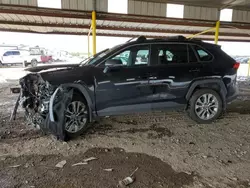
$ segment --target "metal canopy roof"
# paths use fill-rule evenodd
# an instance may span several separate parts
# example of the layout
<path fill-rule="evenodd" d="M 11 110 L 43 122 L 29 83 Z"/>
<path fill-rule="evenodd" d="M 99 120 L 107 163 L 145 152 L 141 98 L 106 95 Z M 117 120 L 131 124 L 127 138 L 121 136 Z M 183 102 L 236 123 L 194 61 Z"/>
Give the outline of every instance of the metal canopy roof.
<path fill-rule="evenodd" d="M 87 35 L 91 24 L 91 12 L 40 8 L 17 6 L 0 5 L 0 31 L 26 32 L 33 33 L 64 34 L 83 35 Z M 174 35 L 181 35 L 188 36 L 202 31 L 209 28 L 214 27 L 215 23 L 216 22 L 210 21 L 183 19 L 178 19 L 157 17 L 121 14 L 101 13 L 97 12 L 97 36 L 104 36 L 133 37 L 143 35 L 152 38 L 161 38 Z M 240 23 L 222 22 L 221 25 L 219 41 L 243 41 L 250 42 L 250 33 L 249 35 L 250 24 L 244 23 Z M 204 35 L 199 36 L 200 39 L 209 40 L 214 40 L 214 32 L 211 32 Z"/>
<path fill-rule="evenodd" d="M 144 1 L 152 2 L 169 3 L 174 3 L 187 5 L 198 6 L 206 7 L 221 8 L 219 9 L 226 8 L 230 8 L 232 7 L 237 9 L 250 10 L 250 0 L 141 0 Z"/>

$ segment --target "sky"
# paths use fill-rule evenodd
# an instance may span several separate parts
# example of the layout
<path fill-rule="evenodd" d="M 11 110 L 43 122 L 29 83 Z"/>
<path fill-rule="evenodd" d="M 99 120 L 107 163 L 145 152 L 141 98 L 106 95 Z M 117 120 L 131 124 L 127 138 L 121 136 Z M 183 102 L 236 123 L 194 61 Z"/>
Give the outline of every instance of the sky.
<path fill-rule="evenodd" d="M 0 32 L 0 44 L 10 44 L 17 45 L 22 44 L 27 45 L 34 46 L 38 45 L 52 50 L 54 49 L 63 50 L 71 52 L 80 52 L 87 53 L 88 46 L 87 41 L 87 36 L 63 35 L 39 34 L 22 33 L 6 32 Z M 250 56 L 250 43 L 228 42 L 219 42 L 219 45 L 221 45 L 223 50 L 231 55 L 245 55 Z M 107 48 L 110 48 L 118 44 L 126 42 L 130 38 L 107 37 L 103 37 L 97 36 L 97 52 Z M 119 5 L 121 5 L 116 7 L 118 0 L 109 0 L 109 4 L 108 9 L 109 12 L 123 13 L 127 13 L 127 0 L 119 0 Z M 172 17 L 183 17 L 183 7 L 180 5 L 169 5 L 168 10 L 167 16 Z M 61 8 L 61 0 L 38 0 L 38 6 L 42 7 Z M 224 10 L 221 19 L 224 20 L 228 20 L 232 14 L 232 11 L 228 10 Z M 170 8 L 171 6 L 176 8 Z M 176 11 L 170 11 L 174 9 Z"/>

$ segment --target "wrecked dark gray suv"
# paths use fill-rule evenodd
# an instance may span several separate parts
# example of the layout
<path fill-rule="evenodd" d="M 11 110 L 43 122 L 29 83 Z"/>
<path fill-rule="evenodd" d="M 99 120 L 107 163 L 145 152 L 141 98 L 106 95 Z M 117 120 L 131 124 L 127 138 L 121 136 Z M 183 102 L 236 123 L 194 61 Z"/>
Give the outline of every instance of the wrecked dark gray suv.
<path fill-rule="evenodd" d="M 169 109 L 183 109 L 187 110 L 189 117 L 199 123 L 210 123 L 219 117 L 226 108 L 227 103 L 236 98 L 237 94 L 237 90 L 236 77 L 239 64 L 233 59 L 221 50 L 220 46 L 207 43 L 201 41 L 184 39 L 184 37 L 179 37 L 164 39 L 154 39 L 148 40 L 144 37 L 139 37 L 136 41 L 130 42 L 105 50 L 86 60 L 78 65 L 57 65 L 36 67 L 27 69 L 32 72 L 20 80 L 21 88 L 21 97 L 20 102 L 26 113 L 27 120 L 35 126 L 40 128 L 45 132 L 51 132 L 60 139 L 67 140 L 84 132 L 92 121 L 99 116 L 105 116 L 125 114 L 146 111 Z"/>

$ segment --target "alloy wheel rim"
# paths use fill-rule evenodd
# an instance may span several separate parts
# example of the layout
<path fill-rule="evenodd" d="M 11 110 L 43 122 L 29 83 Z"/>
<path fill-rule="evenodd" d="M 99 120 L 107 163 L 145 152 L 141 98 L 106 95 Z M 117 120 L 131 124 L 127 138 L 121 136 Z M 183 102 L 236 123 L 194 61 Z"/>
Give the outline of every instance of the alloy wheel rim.
<path fill-rule="evenodd" d="M 209 120 L 213 118 L 217 113 L 218 112 L 219 104 L 217 98 L 212 94 L 203 94 L 203 95 L 199 97 L 196 101 L 195 106 L 195 112 L 198 117 L 203 120 Z"/>
<path fill-rule="evenodd" d="M 80 101 L 72 101 L 67 107 L 65 115 L 65 130 L 70 133 L 75 133 L 81 130 L 85 125 L 87 123 L 88 113 L 86 105 L 84 103 Z"/>

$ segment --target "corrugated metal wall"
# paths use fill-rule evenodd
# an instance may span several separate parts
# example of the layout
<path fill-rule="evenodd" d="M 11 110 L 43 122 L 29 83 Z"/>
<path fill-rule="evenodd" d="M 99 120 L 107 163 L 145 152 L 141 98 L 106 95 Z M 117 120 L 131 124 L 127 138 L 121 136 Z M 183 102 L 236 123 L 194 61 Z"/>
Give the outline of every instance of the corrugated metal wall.
<path fill-rule="evenodd" d="M 141 15 L 156 16 L 166 17 L 166 4 L 164 3 L 156 3 L 140 1 L 132 0 L 128 0 L 128 14 L 137 14 Z"/>
<path fill-rule="evenodd" d="M 20 5 L 33 6 L 37 6 L 37 0 L 0 0 L 0 4 L 11 4 Z"/>
<path fill-rule="evenodd" d="M 250 13 L 249 11 L 235 10 L 234 8 L 233 12 L 232 21 L 235 22 L 248 22 L 249 24 L 250 20 Z"/>
<path fill-rule="evenodd" d="M 195 6 L 184 6 L 184 18 L 193 19 L 211 20 L 218 20 L 219 16 L 219 10 L 216 8 L 201 7 Z"/>
<path fill-rule="evenodd" d="M 62 9 L 66 9 L 81 10 L 85 10 L 89 11 L 93 10 L 93 0 L 62 0 Z M 97 8 L 96 6 L 97 11 L 106 12 L 108 11 L 108 0 L 95 0 L 97 1 L 96 4 Z"/>
<path fill-rule="evenodd" d="M 97 2 L 96 7 L 97 11 L 106 12 L 108 12 L 108 0 L 97 0 L 96 4 Z"/>

